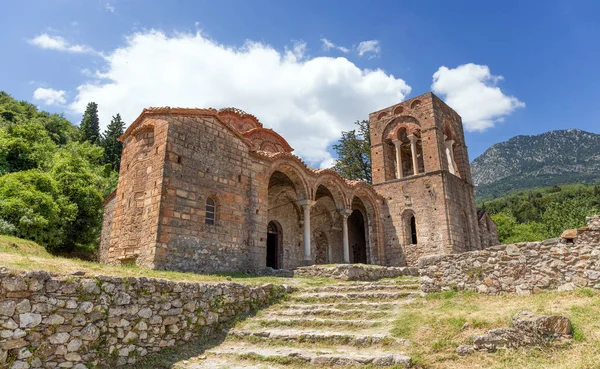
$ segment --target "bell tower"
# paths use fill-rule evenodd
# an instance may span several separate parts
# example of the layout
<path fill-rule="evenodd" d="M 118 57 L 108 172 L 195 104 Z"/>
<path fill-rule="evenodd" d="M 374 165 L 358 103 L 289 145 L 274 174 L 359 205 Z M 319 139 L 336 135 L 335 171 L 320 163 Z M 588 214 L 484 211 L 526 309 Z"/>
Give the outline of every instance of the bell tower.
<path fill-rule="evenodd" d="M 384 211 L 384 228 L 387 260 L 390 265 L 406 264 L 414 266 L 419 257 L 432 254 L 451 253 L 480 249 L 475 200 L 461 117 L 433 93 L 429 92 L 423 95 L 369 114 L 371 143 L 373 185 L 376 191 L 385 198 Z"/>

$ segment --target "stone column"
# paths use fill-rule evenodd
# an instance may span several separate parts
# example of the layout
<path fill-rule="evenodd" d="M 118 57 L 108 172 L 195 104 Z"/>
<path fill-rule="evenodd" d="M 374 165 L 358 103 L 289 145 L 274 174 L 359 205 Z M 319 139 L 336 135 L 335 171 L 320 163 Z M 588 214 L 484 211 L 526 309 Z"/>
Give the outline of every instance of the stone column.
<path fill-rule="evenodd" d="M 314 205 L 315 201 L 309 200 L 301 200 L 296 203 L 303 208 L 304 221 L 303 224 L 304 249 L 304 260 L 308 265 L 311 261 L 311 238 L 310 215 L 310 208 Z"/>
<path fill-rule="evenodd" d="M 347 221 L 352 212 L 352 210 L 348 209 L 342 209 L 339 211 L 342 216 L 343 243 L 344 263 L 350 263 L 349 238 L 348 235 L 348 223 Z"/>
<path fill-rule="evenodd" d="M 417 153 L 417 149 L 416 145 L 418 138 L 414 135 L 409 135 L 408 137 L 411 143 L 412 165 L 413 163 L 413 174 L 416 175 L 418 174 L 418 170 L 419 170 L 418 166 Z"/>
<path fill-rule="evenodd" d="M 445 143 L 445 149 L 448 163 L 448 167 L 451 174 L 456 174 L 456 164 L 455 164 L 453 148 L 454 140 L 446 140 Z"/>
<path fill-rule="evenodd" d="M 394 140 L 393 143 L 395 145 L 396 153 L 396 178 L 399 179 L 403 177 L 402 163 L 401 154 L 401 146 L 402 142 L 399 140 Z"/>

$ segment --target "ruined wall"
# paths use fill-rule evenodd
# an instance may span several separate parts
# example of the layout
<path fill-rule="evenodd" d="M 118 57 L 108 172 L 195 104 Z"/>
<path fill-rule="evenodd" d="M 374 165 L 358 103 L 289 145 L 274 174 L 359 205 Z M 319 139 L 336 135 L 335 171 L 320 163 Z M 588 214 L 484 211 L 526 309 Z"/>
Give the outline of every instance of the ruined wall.
<path fill-rule="evenodd" d="M 238 137 L 213 117 L 191 117 L 175 116 L 170 118 L 164 167 L 165 187 L 161 208 L 161 218 L 155 264 L 157 268 L 205 273 L 248 270 L 249 194 L 250 188 L 251 164 L 247 145 Z M 210 196 L 216 203 L 216 220 L 214 225 L 206 224 L 206 201 Z"/>
<path fill-rule="evenodd" d="M 124 143 L 118 184 L 115 197 L 113 221 L 110 238 L 110 248 L 102 260 L 108 263 L 113 264 L 134 262 L 141 266 L 154 267 L 154 254 L 157 236 L 160 204 L 162 189 L 162 173 L 165 162 L 164 157 L 166 145 L 167 121 L 159 117 L 144 120 L 144 124 L 139 126 L 124 139 Z"/>
<path fill-rule="evenodd" d="M 80 369 L 113 364 L 121 365 L 132 364 L 144 356 L 211 333 L 221 324 L 227 322 L 237 315 L 245 314 L 286 294 L 286 287 L 272 285 L 252 286 L 235 283 L 201 284 L 132 277 L 126 278 L 99 276 L 92 278 L 56 278 L 45 272 L 10 273 L 5 270 L 0 272 L 0 367 L 31 368 L 50 368 L 59 367 Z"/>
<path fill-rule="evenodd" d="M 565 240 L 553 239 L 544 241 L 495 246 L 484 250 L 448 255 L 439 255 L 426 257 L 419 259 L 419 269 L 423 291 L 430 292 L 452 289 L 477 291 L 481 293 L 495 294 L 503 292 L 512 292 L 527 294 L 546 289 L 570 290 L 576 287 L 586 287 L 600 288 L 600 266 L 596 261 L 600 255 L 600 215 L 588 219 L 588 227 L 579 229 L 575 244 L 567 244 Z"/>
<path fill-rule="evenodd" d="M 110 235 L 112 230 L 114 211 L 115 208 L 116 190 L 105 199 L 104 203 L 104 207 L 102 227 L 100 240 L 99 251 L 99 261 L 103 263 L 108 263 L 108 252 L 110 245 Z"/>
<path fill-rule="evenodd" d="M 489 247 L 498 245 L 499 244 L 497 227 L 491 218 L 488 213 L 482 210 L 478 210 L 478 214 L 479 220 L 478 219 L 479 226 L 480 244 L 482 250 Z"/>

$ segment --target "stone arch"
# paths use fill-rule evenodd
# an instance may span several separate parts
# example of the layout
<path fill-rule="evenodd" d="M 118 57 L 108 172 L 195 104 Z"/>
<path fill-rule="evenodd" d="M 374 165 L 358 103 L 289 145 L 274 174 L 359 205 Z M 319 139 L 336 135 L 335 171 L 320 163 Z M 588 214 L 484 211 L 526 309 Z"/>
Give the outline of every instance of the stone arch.
<path fill-rule="evenodd" d="M 419 99 L 415 99 L 410 105 L 410 108 L 413 109 L 418 108 L 421 104 L 422 103 Z"/>
<path fill-rule="evenodd" d="M 244 133 L 243 136 L 251 142 L 254 150 L 261 150 L 275 153 L 276 152 L 285 152 L 289 153 L 294 151 L 284 138 L 274 131 L 275 130 L 259 127 L 258 128 L 254 128 Z"/>
<path fill-rule="evenodd" d="M 369 240 L 368 222 L 369 218 L 367 208 L 359 196 L 354 196 L 351 202 L 351 213 L 347 220 L 348 224 L 348 234 L 350 253 L 350 259 L 351 263 L 356 263 L 369 264 L 370 262 L 372 253 Z"/>
<path fill-rule="evenodd" d="M 290 160 L 281 159 L 274 162 L 269 169 L 267 178 L 269 178 L 268 184 L 270 188 L 272 184 L 273 175 L 278 172 L 284 174 L 293 184 L 298 200 L 310 199 L 310 195 L 309 188 L 306 177 L 300 167 L 299 169 L 297 164 Z"/>
<path fill-rule="evenodd" d="M 382 146 L 384 161 L 383 163 L 385 180 L 391 180 L 401 178 L 413 174 L 412 165 L 412 152 L 410 146 L 409 136 L 413 135 L 420 136 L 421 125 L 417 119 L 411 116 L 405 115 L 396 118 L 389 122 L 384 129 L 382 136 Z M 400 148 L 401 173 L 398 172 L 398 147 Z"/>
<path fill-rule="evenodd" d="M 395 108 L 394 107 L 393 114 L 396 115 L 401 115 L 404 111 L 404 107 L 400 105 Z"/>
<path fill-rule="evenodd" d="M 387 112 L 381 112 L 377 117 L 378 120 L 382 120 L 383 119 L 388 115 Z"/>
<path fill-rule="evenodd" d="M 325 188 L 329 193 L 335 204 L 337 209 L 341 209 L 346 207 L 347 202 L 347 198 L 345 193 L 342 189 L 344 187 L 340 180 L 336 176 L 332 174 L 321 174 L 318 178 L 313 188 L 313 193 L 316 201 L 319 193 L 319 187 L 321 186 Z"/>

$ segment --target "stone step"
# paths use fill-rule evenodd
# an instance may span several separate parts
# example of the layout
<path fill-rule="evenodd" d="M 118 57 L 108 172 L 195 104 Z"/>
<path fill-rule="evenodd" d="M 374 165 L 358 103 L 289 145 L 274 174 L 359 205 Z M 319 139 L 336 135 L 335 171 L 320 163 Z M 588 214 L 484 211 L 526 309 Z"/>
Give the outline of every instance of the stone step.
<path fill-rule="evenodd" d="M 255 331 L 243 329 L 233 329 L 229 331 L 228 337 L 233 339 L 254 342 L 292 343 L 295 345 L 306 343 L 320 343 L 330 345 L 338 345 L 362 347 L 366 347 L 378 345 L 389 346 L 400 346 L 405 345 L 409 342 L 404 339 L 398 339 L 387 334 L 373 333 L 375 334 L 362 334 L 355 332 L 343 332 L 325 331 L 307 330 L 289 329 L 285 330 L 281 329 L 263 329 L 259 331 Z"/>
<path fill-rule="evenodd" d="M 287 309 L 300 310 L 329 309 L 346 310 L 353 310 L 360 309 L 366 311 L 388 311 L 392 310 L 401 304 L 412 302 L 415 300 L 409 297 L 409 299 L 390 302 L 348 302 L 334 303 L 336 302 L 328 303 L 288 303 L 277 306 L 278 310 L 283 310 Z M 271 311 L 277 311 L 276 309 Z"/>
<path fill-rule="evenodd" d="M 354 319 L 372 319 L 385 318 L 392 313 L 388 310 L 373 310 L 373 311 L 361 309 L 347 309 L 347 310 L 332 308 L 311 308 L 311 305 L 307 305 L 309 308 L 301 309 L 293 309 L 275 310 L 266 314 L 262 315 L 263 318 L 282 319 L 293 317 L 334 317 L 339 320 Z"/>
<path fill-rule="evenodd" d="M 374 285 L 396 285 L 411 284 L 420 283 L 420 277 L 405 277 L 398 279 L 384 279 L 376 281 L 359 281 L 343 282 L 337 283 L 338 286 L 359 285 L 363 286 Z"/>
<path fill-rule="evenodd" d="M 291 296 L 290 301 L 297 302 L 344 302 L 361 300 L 374 301 L 391 301 L 405 299 L 409 297 L 415 297 L 419 296 L 419 293 L 412 291 L 396 291 L 394 292 L 360 292 L 338 293 L 331 292 L 303 293 L 295 294 Z"/>
<path fill-rule="evenodd" d="M 310 292 L 314 293 L 319 292 L 356 292 L 379 291 L 398 291 L 415 290 L 419 290 L 422 286 L 418 283 L 409 283 L 411 284 L 395 285 L 351 285 L 340 285 L 319 287 L 315 287 L 307 288 L 303 289 L 304 292 Z"/>
<path fill-rule="evenodd" d="M 356 319 L 352 320 L 348 319 L 345 320 L 341 319 L 304 318 L 300 319 L 280 318 L 267 317 L 260 319 L 253 319 L 246 324 L 246 327 L 255 326 L 266 328 L 275 327 L 320 328 L 328 327 L 329 328 L 346 328 L 344 329 L 373 328 L 382 327 L 387 324 L 391 324 L 392 320 L 362 320 Z"/>
<path fill-rule="evenodd" d="M 294 364 L 306 367 L 359 366 L 369 365 L 379 367 L 392 366 L 409 368 L 411 361 L 410 357 L 402 354 L 396 353 L 376 351 L 364 352 L 354 350 L 342 349 L 329 349 L 325 348 L 313 349 L 301 349 L 289 347 L 258 347 L 238 346 L 234 345 L 232 346 L 221 346 L 210 350 L 206 353 L 220 357 L 225 356 L 233 358 L 233 361 L 237 363 L 240 359 L 252 362 L 257 362 L 277 364 Z"/>

